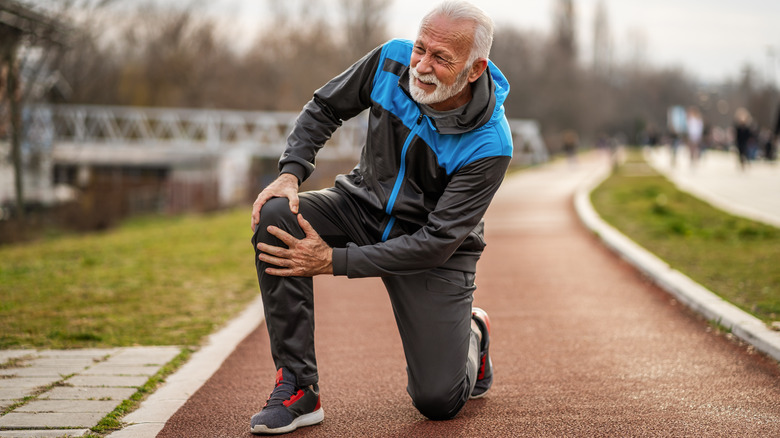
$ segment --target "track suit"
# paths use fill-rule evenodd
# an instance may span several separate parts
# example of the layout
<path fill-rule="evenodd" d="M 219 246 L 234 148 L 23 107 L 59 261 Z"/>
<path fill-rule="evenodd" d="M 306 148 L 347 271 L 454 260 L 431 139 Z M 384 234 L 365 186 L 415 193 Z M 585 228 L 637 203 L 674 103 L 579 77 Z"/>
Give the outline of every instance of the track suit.
<path fill-rule="evenodd" d="M 473 85 L 473 100 L 456 112 L 438 113 L 413 101 L 409 92 L 409 63 L 413 46 L 412 41 L 392 40 L 374 50 L 314 93 L 297 119 L 279 163 L 280 173 L 292 173 L 302 182 L 313 172 L 316 154 L 342 122 L 369 109 L 368 133 L 358 165 L 348 174 L 337 177 L 333 188 L 300 194 L 300 212 L 333 249 L 333 274 L 355 277 L 381 277 L 389 293 L 407 361 L 408 391 L 416 407 L 431 419 L 453 418 L 468 398 L 475 383 L 479 348 L 469 325 L 476 264 L 484 247 L 482 218 L 503 179 L 512 155 L 512 139 L 502 105 L 509 91 L 509 83 L 493 63 Z M 277 368 L 286 367 L 294 373 L 301 387 L 318 381 L 314 344 L 314 319 L 312 278 L 276 277 L 264 274 L 265 264 L 255 259 L 272 352 Z M 304 236 L 285 199 L 276 198 L 263 205 L 253 244 L 261 241 L 278 246 L 282 243 L 265 231 L 268 225 L 277 225 L 300 239 Z"/>

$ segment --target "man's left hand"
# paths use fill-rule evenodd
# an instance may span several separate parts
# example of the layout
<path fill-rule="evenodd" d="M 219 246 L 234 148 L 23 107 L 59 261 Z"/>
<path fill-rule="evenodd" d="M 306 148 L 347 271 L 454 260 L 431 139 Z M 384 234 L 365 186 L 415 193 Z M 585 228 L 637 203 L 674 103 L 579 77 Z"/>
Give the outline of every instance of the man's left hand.
<path fill-rule="evenodd" d="M 278 227 L 268 226 L 268 232 L 282 241 L 288 248 L 279 247 L 260 243 L 256 246 L 260 252 L 259 260 L 272 265 L 278 266 L 278 268 L 269 267 L 264 270 L 268 275 L 283 276 L 292 276 L 311 277 L 321 274 L 332 274 L 332 250 L 313 228 L 309 222 L 304 219 L 302 215 L 297 214 L 298 222 L 305 234 L 304 239 L 298 239 Z"/>

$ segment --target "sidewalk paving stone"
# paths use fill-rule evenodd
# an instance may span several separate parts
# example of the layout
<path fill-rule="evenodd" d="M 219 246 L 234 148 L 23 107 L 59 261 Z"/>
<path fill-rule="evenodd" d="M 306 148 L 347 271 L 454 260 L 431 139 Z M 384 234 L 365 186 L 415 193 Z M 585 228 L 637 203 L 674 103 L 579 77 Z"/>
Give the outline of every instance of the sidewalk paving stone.
<path fill-rule="evenodd" d="M 131 350 L 125 350 L 111 356 L 106 362 L 114 364 L 135 365 L 164 365 L 178 355 L 181 350 L 177 347 L 138 347 Z"/>
<path fill-rule="evenodd" d="M 31 367 L 7 369 L 0 369 L 0 376 L 5 376 L 9 377 L 13 376 L 18 377 L 55 377 L 60 380 L 67 376 L 83 371 L 85 367 L 75 366 L 51 367 L 39 367 L 29 366 Z"/>
<path fill-rule="evenodd" d="M 0 437 L 44 437 L 83 436 L 107 414 L 129 397 L 164 365 L 180 353 L 180 347 L 124 347 L 120 348 L 72 350 L 8 350 L 0 352 L 0 363 L 5 365 L 0 374 L 0 406 L 6 410 L 26 397 L 38 394 L 35 398 L 0 417 Z"/>
<path fill-rule="evenodd" d="M 156 423 L 144 423 L 142 424 L 133 424 L 114 432 L 110 436 L 110 438 L 147 438 L 156 436 L 162 427 Z"/>
<path fill-rule="evenodd" d="M 108 356 L 112 356 L 123 350 L 120 348 L 108 348 L 106 349 L 85 349 L 63 350 L 43 350 L 39 352 L 32 351 L 39 357 L 46 358 L 52 357 L 67 358 L 76 358 L 83 357 L 96 358 L 101 360 L 106 358 Z"/>
<path fill-rule="evenodd" d="M 63 428 L 93 427 L 107 414 L 98 412 L 88 413 L 32 413 L 18 412 L 14 411 L 0 418 L 0 427 L 7 428 L 39 428 L 44 429 L 53 426 Z"/>
<path fill-rule="evenodd" d="M 77 386 L 96 387 L 138 387 L 143 385 L 149 378 L 145 376 L 117 376 L 95 375 L 77 375 L 67 380 L 67 383 Z"/>
<path fill-rule="evenodd" d="M 8 378 L 0 379 L 0 389 L 19 389 L 30 390 L 30 392 L 35 388 L 48 386 L 58 381 L 62 380 L 63 377 L 57 376 L 55 377 L 28 377 Z"/>
<path fill-rule="evenodd" d="M 0 364 L 3 364 L 11 360 L 20 358 L 37 353 L 35 350 L 2 350 L 0 353 Z"/>
<path fill-rule="evenodd" d="M 14 412 L 39 413 L 55 412 L 58 413 L 101 413 L 110 412 L 116 407 L 117 403 L 115 400 L 79 400 L 77 404 L 72 400 L 35 400 L 20 407 L 14 410 Z"/>
<path fill-rule="evenodd" d="M 4 388 L 0 388 L 0 403 L 7 401 L 12 401 L 20 398 L 24 396 L 24 392 L 20 389 Z"/>
<path fill-rule="evenodd" d="M 95 365 L 97 358 L 87 357 L 60 357 L 53 356 L 49 357 L 39 358 L 25 362 L 25 366 L 29 367 L 52 368 L 74 367 L 78 367 L 83 370 L 84 368 Z"/>
<path fill-rule="evenodd" d="M 79 374 L 86 376 L 104 376 L 108 375 L 115 376 L 152 376 L 158 371 L 159 367 L 155 365 L 147 366 L 138 366 L 107 363 L 109 362 L 103 362 L 92 367 Z"/>
<path fill-rule="evenodd" d="M 51 390 L 39 396 L 38 399 L 49 400 L 100 400 L 107 399 L 121 401 L 127 399 L 136 392 L 136 388 L 130 387 L 114 387 L 110 388 L 106 387 L 56 387 Z"/>
<path fill-rule="evenodd" d="M 0 430 L 0 438 L 50 438 L 73 437 L 84 437 L 89 431 L 89 429 L 51 429 L 47 430 Z"/>

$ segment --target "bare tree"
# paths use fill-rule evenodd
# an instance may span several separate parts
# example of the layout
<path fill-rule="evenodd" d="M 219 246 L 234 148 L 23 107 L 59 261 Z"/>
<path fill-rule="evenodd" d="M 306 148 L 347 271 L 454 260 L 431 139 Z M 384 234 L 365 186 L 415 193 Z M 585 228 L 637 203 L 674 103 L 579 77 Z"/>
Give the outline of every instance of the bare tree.
<path fill-rule="evenodd" d="M 557 0 L 553 20 L 555 48 L 567 59 L 574 61 L 577 55 L 576 20 L 576 11 L 573 0 Z"/>
<path fill-rule="evenodd" d="M 387 26 L 386 22 L 387 12 L 392 4 L 392 0 L 341 0 L 342 8 L 342 14 L 344 18 L 347 47 L 346 53 L 350 59 L 356 60 L 383 42 L 387 39 Z"/>
<path fill-rule="evenodd" d="M 8 124 L 11 148 L 11 157 L 14 169 L 14 179 L 17 215 L 23 219 L 25 215 L 24 186 L 25 160 L 29 167 L 40 167 L 40 151 L 31 147 L 26 151 L 21 150 L 24 139 L 23 106 L 30 101 L 34 93 L 45 88 L 41 84 L 49 79 L 46 73 L 52 71 L 48 68 L 52 58 L 60 55 L 63 41 L 66 39 L 67 27 L 55 17 L 49 14 L 45 14 L 26 5 L 12 0 L 1 0 L 0 8 L 0 49 L 4 74 L 2 104 Z M 23 156 L 23 152 L 27 152 L 27 160 Z"/>
<path fill-rule="evenodd" d="M 596 7 L 593 24 L 593 54 L 592 67 L 594 74 L 602 76 L 608 76 L 611 70 L 612 62 L 612 44 L 611 33 L 607 9 L 604 0 L 599 0 Z"/>

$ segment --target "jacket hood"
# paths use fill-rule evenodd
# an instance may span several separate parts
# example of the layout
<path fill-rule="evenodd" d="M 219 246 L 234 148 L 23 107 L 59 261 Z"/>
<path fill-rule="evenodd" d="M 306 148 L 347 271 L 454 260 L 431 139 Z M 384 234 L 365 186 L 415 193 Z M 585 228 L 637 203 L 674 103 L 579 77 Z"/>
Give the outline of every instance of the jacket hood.
<path fill-rule="evenodd" d="M 442 134 L 460 134 L 472 131 L 486 125 L 496 123 L 504 114 L 503 104 L 507 97 L 510 87 L 508 82 L 504 75 L 492 61 L 488 61 L 488 68 L 475 82 L 471 84 L 473 96 L 471 101 L 465 105 L 464 111 L 459 114 L 430 119 L 437 131 Z M 407 66 L 401 75 L 399 81 L 399 85 L 411 99 L 409 87 L 409 67 Z"/>

